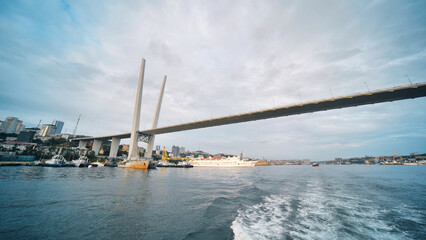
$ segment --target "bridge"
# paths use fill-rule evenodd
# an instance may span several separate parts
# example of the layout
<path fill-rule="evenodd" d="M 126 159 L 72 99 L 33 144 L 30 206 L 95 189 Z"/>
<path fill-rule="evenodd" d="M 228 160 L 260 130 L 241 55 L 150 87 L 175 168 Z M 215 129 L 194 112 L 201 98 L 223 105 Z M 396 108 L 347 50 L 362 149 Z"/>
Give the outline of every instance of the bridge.
<path fill-rule="evenodd" d="M 120 140 L 127 138 L 131 138 L 130 149 L 134 148 L 133 155 L 137 146 L 137 139 L 147 143 L 147 149 L 145 155 L 147 158 L 151 157 L 155 135 L 183 131 L 211 127 L 260 120 L 322 111 L 373 104 L 408 99 L 412 99 L 426 96 L 426 83 L 420 83 L 394 87 L 389 89 L 378 90 L 316 101 L 312 101 L 298 104 L 273 108 L 209 119 L 197 121 L 157 128 L 157 126 L 165 84 L 166 76 L 164 78 L 157 105 L 157 107 L 153 122 L 152 128 L 146 130 L 138 131 L 140 111 L 140 104 L 142 93 L 141 89 L 143 84 L 143 74 L 145 61 L 143 58 L 142 63 L 137 98 L 135 108 L 133 125 L 132 132 L 112 135 L 93 137 L 74 138 L 73 141 L 79 141 L 79 147 L 82 148 L 90 141 L 94 141 L 92 150 L 97 154 L 101 145 L 102 141 L 112 139 L 110 157 L 116 157 Z M 135 137 L 132 140 L 132 133 Z M 138 158 L 134 154 L 133 158 Z"/>

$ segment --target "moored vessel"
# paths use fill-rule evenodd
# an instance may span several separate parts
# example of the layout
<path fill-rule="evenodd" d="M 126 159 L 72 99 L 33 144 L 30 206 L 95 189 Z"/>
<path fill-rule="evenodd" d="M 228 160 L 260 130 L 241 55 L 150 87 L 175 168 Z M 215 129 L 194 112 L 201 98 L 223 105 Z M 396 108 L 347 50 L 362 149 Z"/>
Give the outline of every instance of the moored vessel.
<path fill-rule="evenodd" d="M 149 160 L 145 160 L 141 159 L 142 160 L 128 160 L 124 162 L 123 163 L 118 165 L 118 167 L 123 168 L 143 169 L 148 169 L 150 162 Z"/>
<path fill-rule="evenodd" d="M 231 156 L 233 157 L 211 158 L 203 159 L 197 158 L 190 161 L 190 164 L 194 166 L 195 167 L 254 167 L 257 162 L 256 160 L 250 160 L 241 158 L 243 157 L 235 156 Z"/>
<path fill-rule="evenodd" d="M 89 162 L 87 157 L 83 156 L 80 156 L 79 159 L 75 160 L 72 160 L 71 163 L 76 167 L 87 167 L 89 166 Z"/>
<path fill-rule="evenodd" d="M 40 164 L 39 166 L 56 167 L 68 167 L 75 166 L 71 164 L 67 164 L 66 160 L 62 155 L 58 154 L 59 155 L 54 155 L 50 160 L 46 160 L 45 162 Z"/>

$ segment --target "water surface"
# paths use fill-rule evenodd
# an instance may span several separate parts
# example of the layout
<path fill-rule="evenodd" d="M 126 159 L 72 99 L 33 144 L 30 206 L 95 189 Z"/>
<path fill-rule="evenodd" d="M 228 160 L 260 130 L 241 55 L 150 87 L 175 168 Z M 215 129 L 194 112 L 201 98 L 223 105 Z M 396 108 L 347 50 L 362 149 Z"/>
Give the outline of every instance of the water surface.
<path fill-rule="evenodd" d="M 426 239 L 426 166 L 322 166 L 315 168 L 308 166 L 278 166 L 237 169 L 212 169 L 206 168 L 178 169 L 166 168 L 149 171 L 101 167 L 89 169 L 80 168 L 0 167 L 0 235 L 2 239 Z"/>

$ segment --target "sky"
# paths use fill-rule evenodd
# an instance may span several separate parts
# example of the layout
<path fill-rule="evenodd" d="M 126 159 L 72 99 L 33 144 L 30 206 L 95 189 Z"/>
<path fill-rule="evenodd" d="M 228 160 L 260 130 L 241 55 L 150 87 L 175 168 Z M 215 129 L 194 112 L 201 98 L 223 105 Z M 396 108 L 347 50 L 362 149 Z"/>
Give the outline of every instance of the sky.
<path fill-rule="evenodd" d="M 25 127 L 35 127 L 39 121 L 50 123 L 55 119 L 66 122 L 63 129 L 71 134 L 81 113 L 77 134 L 96 136 L 130 132 L 141 58 L 146 59 L 140 126 L 141 130 L 150 129 L 163 75 L 168 77 L 158 127 L 316 100 L 409 84 L 406 74 L 413 83 L 423 83 L 426 70 L 426 1 L 364 1 L 360 0 L 334 1 L 147 1 L 45 0 L 41 1 L 0 1 L 0 119 L 15 116 L 24 121 Z M 172 145 L 214 153 L 244 154 L 249 157 L 276 159 L 309 159 L 317 161 L 368 155 L 388 155 L 426 152 L 426 98 L 420 98 L 250 122 L 182 132 L 157 135 L 155 144 L 171 149 Z"/>

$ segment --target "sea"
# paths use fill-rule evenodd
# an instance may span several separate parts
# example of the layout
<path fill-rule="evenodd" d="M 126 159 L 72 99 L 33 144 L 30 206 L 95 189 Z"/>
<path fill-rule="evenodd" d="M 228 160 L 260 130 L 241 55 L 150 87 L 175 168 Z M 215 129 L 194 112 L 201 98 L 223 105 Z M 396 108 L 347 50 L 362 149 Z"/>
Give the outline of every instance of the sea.
<path fill-rule="evenodd" d="M 161 168 L 154 170 L 141 170 L 103 167 L 91 168 L 55 168 L 22 166 L 0 168 L 0 239 L 288 239 L 426 239 L 426 166 L 319 165 L 321 167 L 301 166 L 271 166 L 248 168 L 193 168 L 189 169 Z"/>

